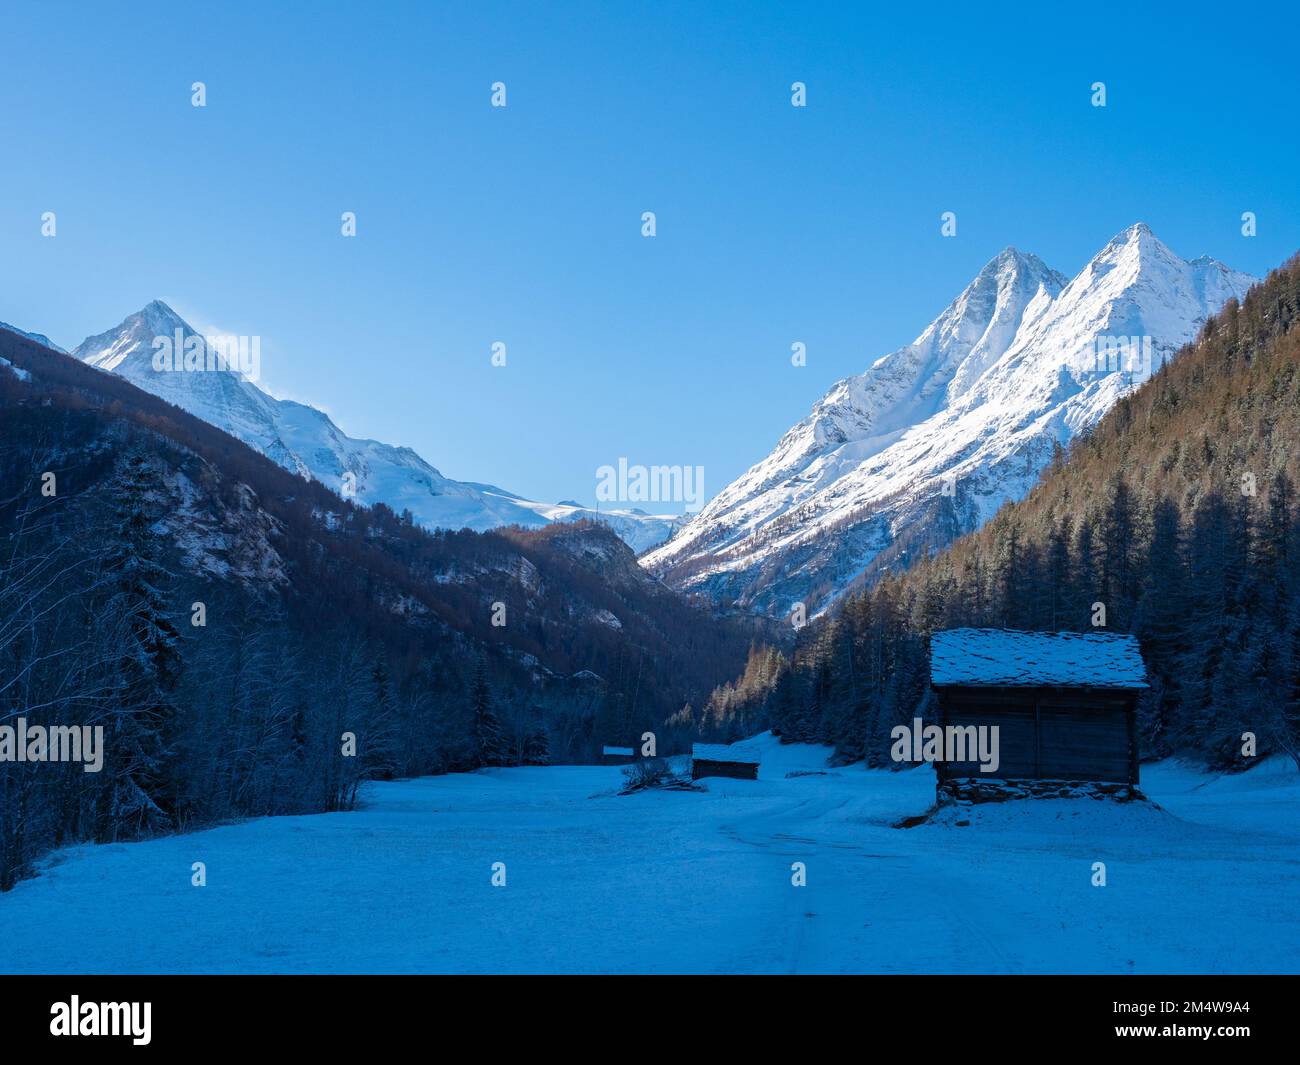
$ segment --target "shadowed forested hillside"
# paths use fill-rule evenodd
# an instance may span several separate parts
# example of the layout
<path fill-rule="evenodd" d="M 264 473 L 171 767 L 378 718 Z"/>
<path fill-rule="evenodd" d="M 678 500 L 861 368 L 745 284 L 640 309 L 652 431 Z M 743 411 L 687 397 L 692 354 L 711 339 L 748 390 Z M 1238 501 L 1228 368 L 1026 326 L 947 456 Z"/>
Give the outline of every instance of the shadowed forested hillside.
<path fill-rule="evenodd" d="M 500 765 L 592 760 L 604 743 L 626 744 L 652 728 L 666 750 L 674 740 L 664 719 L 739 669 L 756 629 L 744 620 L 718 618 L 643 572 L 627 545 L 602 524 L 574 523 L 532 531 L 426 532 L 385 507 L 363 508 L 287 471 L 233 438 L 123 380 L 0 329 L 0 725 L 104 727 L 103 770 L 89 774 L 76 764 L 6 761 L 0 768 L 0 890 L 9 887 L 45 850 L 75 841 L 128 839 L 234 817 L 348 808 L 362 780 Z"/>

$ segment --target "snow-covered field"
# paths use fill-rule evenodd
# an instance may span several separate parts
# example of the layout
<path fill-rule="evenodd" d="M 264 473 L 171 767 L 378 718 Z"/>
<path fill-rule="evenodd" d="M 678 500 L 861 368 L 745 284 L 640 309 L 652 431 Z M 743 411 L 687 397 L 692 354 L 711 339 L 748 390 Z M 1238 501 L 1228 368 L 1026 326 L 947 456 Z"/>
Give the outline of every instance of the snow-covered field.
<path fill-rule="evenodd" d="M 1143 788 L 1161 808 L 1084 799 L 1011 803 L 977 808 L 965 827 L 952 818 L 910 829 L 891 828 L 896 819 L 926 810 L 934 793 L 932 773 L 827 769 L 822 748 L 781 747 L 765 735 L 760 781 L 710 780 L 707 793 L 659 792 L 620 797 L 621 770 L 594 766 L 513 769 L 375 785 L 364 809 L 354 813 L 259 820 L 147 843 L 81 847 L 62 852 L 0 900 L 0 972 L 1300 972 L 1300 774 L 1278 759 L 1238 778 L 1207 776 L 1170 763 L 1144 767 Z M 206 862 L 207 887 L 191 887 L 191 863 Z M 1092 887 L 1094 861 L 1106 863 L 1107 886 Z M 806 865 L 807 887 L 791 885 L 794 862 Z M 491 884 L 496 862 L 506 863 L 506 887 Z M 812 768 L 826 775 L 785 775 Z"/>

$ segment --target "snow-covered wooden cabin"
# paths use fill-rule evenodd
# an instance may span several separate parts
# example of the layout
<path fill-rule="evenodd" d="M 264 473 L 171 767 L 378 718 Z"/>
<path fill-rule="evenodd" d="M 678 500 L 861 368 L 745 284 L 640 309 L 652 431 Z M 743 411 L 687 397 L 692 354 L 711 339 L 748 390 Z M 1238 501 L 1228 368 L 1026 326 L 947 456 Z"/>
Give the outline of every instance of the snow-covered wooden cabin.
<path fill-rule="evenodd" d="M 623 765 L 630 764 L 636 760 L 633 747 L 604 746 L 602 752 L 602 765 Z"/>
<path fill-rule="evenodd" d="M 935 632 L 931 638 L 931 684 L 938 706 L 938 724 L 943 727 L 999 726 L 999 763 L 995 771 L 982 774 L 978 762 L 935 762 L 941 792 L 956 778 L 1038 781 L 1103 782 L 1136 786 L 1139 774 L 1136 704 L 1140 691 L 1147 687 L 1138 640 L 1130 635 L 1106 633 L 1057 633 L 965 628 Z"/>
<path fill-rule="evenodd" d="M 758 748 L 741 744 L 693 744 L 692 757 L 692 780 L 710 776 L 756 780 L 761 759 L 761 753 Z"/>

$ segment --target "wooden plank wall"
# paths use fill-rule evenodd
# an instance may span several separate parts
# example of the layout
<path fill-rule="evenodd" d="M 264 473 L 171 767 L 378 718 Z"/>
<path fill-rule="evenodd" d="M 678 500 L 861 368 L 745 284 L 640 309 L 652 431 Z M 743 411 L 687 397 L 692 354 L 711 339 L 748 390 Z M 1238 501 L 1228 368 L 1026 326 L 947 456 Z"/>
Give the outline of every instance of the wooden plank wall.
<path fill-rule="evenodd" d="M 982 773 L 976 761 L 936 765 L 940 779 L 957 776 L 1075 780 L 1137 783 L 1136 731 L 1134 725 L 1136 696 L 1133 692 L 1090 689 L 1030 688 L 966 688 L 939 688 L 940 724 L 962 726 L 999 725 L 1000 768 L 994 773 Z"/>
<path fill-rule="evenodd" d="M 719 762 L 698 759 L 694 759 L 692 763 L 692 779 L 698 779 L 709 776 L 734 778 L 735 779 L 757 779 L 758 765 L 750 763 L 741 763 Z"/>

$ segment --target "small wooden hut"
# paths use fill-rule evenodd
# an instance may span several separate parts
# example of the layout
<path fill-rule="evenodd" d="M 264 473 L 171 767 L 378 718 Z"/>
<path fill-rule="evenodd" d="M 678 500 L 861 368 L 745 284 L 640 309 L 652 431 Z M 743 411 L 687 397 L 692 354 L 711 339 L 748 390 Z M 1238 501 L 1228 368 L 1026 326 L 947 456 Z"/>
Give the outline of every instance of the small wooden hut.
<path fill-rule="evenodd" d="M 692 754 L 692 780 L 711 776 L 753 780 L 757 779 L 761 753 L 756 747 L 739 744 L 730 745 L 720 744 L 694 744 Z"/>
<path fill-rule="evenodd" d="M 999 749 L 997 770 L 984 773 L 975 761 L 935 762 L 941 793 L 958 780 L 1093 782 L 1137 786 L 1139 774 L 1136 704 L 1140 691 L 1147 687 L 1138 640 L 1130 635 L 1105 633 L 1045 632 L 965 628 L 935 632 L 931 638 L 931 684 L 938 704 L 938 723 L 943 729 L 998 726 Z"/>
<path fill-rule="evenodd" d="M 603 746 L 601 765 L 625 765 L 633 763 L 636 759 L 634 749 L 630 747 Z"/>

